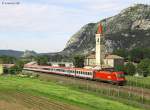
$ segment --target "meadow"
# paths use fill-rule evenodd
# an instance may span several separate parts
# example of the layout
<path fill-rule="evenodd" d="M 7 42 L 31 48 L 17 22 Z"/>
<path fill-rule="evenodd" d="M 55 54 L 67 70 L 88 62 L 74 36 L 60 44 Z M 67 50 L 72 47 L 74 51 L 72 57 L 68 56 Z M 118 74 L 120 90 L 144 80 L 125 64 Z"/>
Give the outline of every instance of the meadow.
<path fill-rule="evenodd" d="M 5 105 L 9 105 L 11 109 L 6 108 L 9 110 L 13 110 L 11 106 L 14 106 L 14 109 L 15 110 L 17 110 L 17 107 L 22 108 L 22 107 L 26 108 L 21 110 L 54 110 L 52 109 L 59 110 L 63 110 L 67 109 L 72 110 L 121 110 L 142 110 L 142 109 L 127 105 L 118 101 L 116 101 L 110 100 L 100 96 L 86 92 L 79 91 L 75 89 L 66 86 L 60 85 L 54 82 L 50 82 L 41 80 L 34 78 L 23 78 L 16 76 L 0 76 L 0 110 L 3 110 L 2 105 L 5 101 L 4 107 Z M 13 105 L 16 104 L 16 99 L 20 101 L 17 101 L 18 105 Z"/>

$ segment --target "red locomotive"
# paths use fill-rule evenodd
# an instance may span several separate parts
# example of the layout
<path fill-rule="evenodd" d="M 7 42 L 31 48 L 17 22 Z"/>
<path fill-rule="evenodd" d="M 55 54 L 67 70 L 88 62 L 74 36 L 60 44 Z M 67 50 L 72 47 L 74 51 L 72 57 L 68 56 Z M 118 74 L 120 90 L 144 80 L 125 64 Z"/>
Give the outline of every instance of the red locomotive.
<path fill-rule="evenodd" d="M 108 71 L 98 70 L 100 71 L 91 69 L 75 68 L 59 67 L 48 66 L 30 65 L 25 65 L 24 70 L 34 71 L 38 72 L 42 72 L 51 74 L 55 74 L 64 75 L 76 77 L 81 78 L 87 79 L 98 80 L 105 81 L 115 84 L 121 85 L 125 84 L 126 80 L 124 74 L 124 72 L 114 72 Z"/>

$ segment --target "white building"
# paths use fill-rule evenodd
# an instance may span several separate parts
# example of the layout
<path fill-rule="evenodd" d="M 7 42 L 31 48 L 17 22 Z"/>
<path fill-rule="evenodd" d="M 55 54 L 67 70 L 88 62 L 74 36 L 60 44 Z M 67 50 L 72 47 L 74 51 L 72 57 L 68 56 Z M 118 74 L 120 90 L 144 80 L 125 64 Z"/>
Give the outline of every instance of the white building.
<path fill-rule="evenodd" d="M 99 23 L 98 30 L 95 36 L 96 44 L 96 48 L 95 53 L 93 53 L 89 55 L 85 58 L 85 67 L 90 67 L 103 69 L 101 68 L 113 68 L 118 65 L 124 65 L 124 58 L 121 57 L 117 55 L 105 55 L 105 46 L 103 42 L 104 38 L 103 30 L 102 29 L 102 25 L 100 24 Z"/>

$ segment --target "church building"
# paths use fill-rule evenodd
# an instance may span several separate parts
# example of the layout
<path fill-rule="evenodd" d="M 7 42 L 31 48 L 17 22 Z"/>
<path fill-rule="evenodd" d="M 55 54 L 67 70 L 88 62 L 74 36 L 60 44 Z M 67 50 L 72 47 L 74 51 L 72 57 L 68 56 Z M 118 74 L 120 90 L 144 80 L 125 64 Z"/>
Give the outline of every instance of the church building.
<path fill-rule="evenodd" d="M 115 68 L 115 66 L 120 65 L 124 65 L 124 58 L 117 55 L 108 54 L 106 53 L 105 55 L 105 50 L 104 37 L 103 28 L 101 24 L 99 24 L 97 32 L 95 36 L 96 43 L 95 52 L 93 52 L 90 54 L 86 56 L 85 61 L 85 67 L 88 68 L 95 68 L 99 69 L 108 68 Z"/>

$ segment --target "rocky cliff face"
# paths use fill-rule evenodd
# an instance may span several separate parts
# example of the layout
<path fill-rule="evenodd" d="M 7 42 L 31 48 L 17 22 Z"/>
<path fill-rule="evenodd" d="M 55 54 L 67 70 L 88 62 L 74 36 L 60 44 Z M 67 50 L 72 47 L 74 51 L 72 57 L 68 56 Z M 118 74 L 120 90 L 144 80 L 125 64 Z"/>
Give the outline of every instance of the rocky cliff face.
<path fill-rule="evenodd" d="M 24 51 L 24 52 L 21 57 L 26 58 L 27 57 L 36 56 L 38 54 L 36 52 L 28 50 Z"/>
<path fill-rule="evenodd" d="M 68 54 L 73 53 L 77 53 L 86 54 L 90 52 L 95 50 L 95 34 L 97 30 L 98 24 L 100 22 L 101 22 L 104 28 L 105 40 L 106 52 L 111 52 L 116 49 L 120 49 L 121 48 L 130 50 L 131 49 L 137 47 L 150 47 L 150 7 L 149 5 L 137 4 L 137 5 L 130 7 L 121 11 L 118 15 L 108 18 L 102 20 L 96 23 L 90 23 L 82 27 L 78 32 L 73 35 L 66 45 L 65 50 L 64 48 L 63 53 L 67 53 Z"/>

